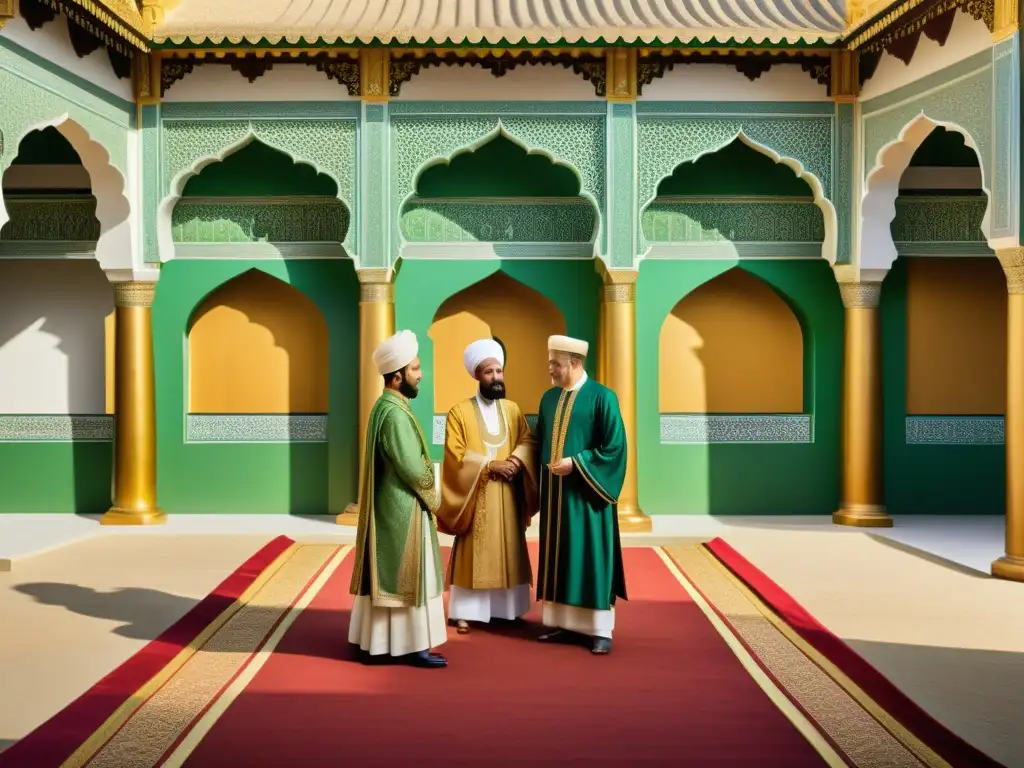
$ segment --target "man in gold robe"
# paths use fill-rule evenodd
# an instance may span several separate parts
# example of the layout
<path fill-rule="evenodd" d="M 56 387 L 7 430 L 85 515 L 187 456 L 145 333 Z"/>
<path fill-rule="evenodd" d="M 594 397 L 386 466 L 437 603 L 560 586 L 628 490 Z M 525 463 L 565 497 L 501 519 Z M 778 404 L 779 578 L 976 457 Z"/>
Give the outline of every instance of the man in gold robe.
<path fill-rule="evenodd" d="M 373 354 L 374 362 L 384 379 L 384 389 L 370 413 L 366 437 L 354 566 L 350 590 L 356 596 L 350 619 L 349 642 L 358 646 L 370 660 L 393 657 L 420 667 L 445 667 L 447 660 L 430 651 L 446 641 L 447 627 L 444 615 L 442 575 L 437 533 L 432 515 L 438 504 L 433 466 L 424 435 L 409 405 L 409 399 L 417 396 L 422 378 L 416 335 L 403 330 L 386 341 Z"/>
<path fill-rule="evenodd" d="M 456 622 L 460 635 L 469 632 L 469 622 L 489 623 L 493 619 L 512 621 L 529 611 L 532 574 L 524 533 L 537 506 L 535 442 L 528 424 L 518 405 L 506 398 L 503 374 L 505 355 L 501 344 L 493 339 L 482 339 L 467 346 L 463 360 L 467 373 L 479 382 L 478 394 L 457 404 L 447 413 L 445 448 L 441 479 L 441 503 L 437 515 L 441 530 L 456 536 L 449 562 L 446 582 L 450 589 L 449 620 Z"/>
<path fill-rule="evenodd" d="M 537 432 L 541 469 L 538 599 L 543 602 L 543 623 L 553 630 L 538 638 L 548 643 L 584 639 L 596 655 L 611 652 L 616 598 L 627 599 L 617 515 L 617 501 L 624 481 L 626 466 L 626 434 L 615 392 L 588 377 L 584 366 L 589 346 L 588 342 L 559 335 L 549 339 L 548 367 L 553 387 L 543 395 L 538 412 Z"/>

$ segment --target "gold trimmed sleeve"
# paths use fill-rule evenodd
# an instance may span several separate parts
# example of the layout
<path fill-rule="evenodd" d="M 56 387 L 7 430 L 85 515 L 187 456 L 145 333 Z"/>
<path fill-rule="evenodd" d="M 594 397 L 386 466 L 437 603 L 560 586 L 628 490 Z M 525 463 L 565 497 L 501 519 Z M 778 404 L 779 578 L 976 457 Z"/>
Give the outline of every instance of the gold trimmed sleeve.
<path fill-rule="evenodd" d="M 611 497 L 597 482 L 587 471 L 584 465 L 577 457 L 573 457 L 572 461 L 575 468 L 591 488 L 606 502 L 610 504 L 614 504 L 618 501 Z"/>

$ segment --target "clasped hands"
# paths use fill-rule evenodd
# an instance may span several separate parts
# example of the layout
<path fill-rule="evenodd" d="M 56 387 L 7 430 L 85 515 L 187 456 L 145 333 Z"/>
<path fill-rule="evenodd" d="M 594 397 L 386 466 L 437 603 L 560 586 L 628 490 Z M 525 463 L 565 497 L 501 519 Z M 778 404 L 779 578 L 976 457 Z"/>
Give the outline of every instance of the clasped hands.
<path fill-rule="evenodd" d="M 521 468 L 522 464 L 517 457 L 513 457 L 509 460 L 498 460 L 490 462 L 488 466 L 489 475 L 493 479 L 498 479 L 508 481 L 512 481 Z"/>

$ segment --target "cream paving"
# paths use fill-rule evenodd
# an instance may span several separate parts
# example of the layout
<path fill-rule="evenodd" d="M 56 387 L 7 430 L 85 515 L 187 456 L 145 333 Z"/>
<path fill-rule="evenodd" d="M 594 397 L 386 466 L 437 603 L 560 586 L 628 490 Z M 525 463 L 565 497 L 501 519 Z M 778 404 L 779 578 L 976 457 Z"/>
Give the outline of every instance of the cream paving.
<path fill-rule="evenodd" d="M 825 626 L 839 636 L 938 720 L 1006 766 L 1024 766 L 1024 730 L 1020 726 L 1024 703 L 1024 584 L 998 580 L 893 543 L 891 539 L 867 532 L 835 537 L 822 532 L 736 529 L 723 538 L 796 599 Z"/>
<path fill-rule="evenodd" d="M 763 518 L 756 520 L 681 521 L 672 529 L 662 525 L 653 535 L 624 537 L 625 545 L 653 545 L 721 535 L 932 714 L 1007 766 L 1024 765 L 1024 736 L 1018 726 L 1019 712 L 1024 711 L 1024 585 L 1002 582 L 875 534 L 826 526 L 811 518 L 797 521 Z M 248 516 L 229 525 L 195 523 L 160 530 L 118 529 L 20 560 L 12 572 L 0 573 L 0 614 L 6 619 L 0 641 L 0 749 L 50 717 L 183 614 L 264 543 L 280 532 L 302 541 L 348 541 L 355 530 L 314 521 L 279 523 L 266 518 L 258 524 Z M 202 531 L 229 532 L 234 535 L 202 535 Z"/>
<path fill-rule="evenodd" d="M 164 536 L 158 537 L 118 536 L 91 538 L 22 562 L 15 571 L 0 574 L 0 722 L 0 750 L 6 748 L 64 707 L 187 612 L 272 536 Z"/>

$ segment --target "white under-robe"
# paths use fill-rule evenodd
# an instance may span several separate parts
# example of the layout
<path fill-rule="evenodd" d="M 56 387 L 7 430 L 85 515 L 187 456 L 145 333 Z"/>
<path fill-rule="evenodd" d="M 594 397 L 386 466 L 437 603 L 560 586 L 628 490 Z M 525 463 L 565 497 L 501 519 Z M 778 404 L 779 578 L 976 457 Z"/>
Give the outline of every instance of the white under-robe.
<path fill-rule="evenodd" d="M 401 656 L 435 648 L 445 642 L 447 637 L 447 626 L 444 613 L 443 596 L 436 577 L 437 557 L 431 540 L 428 513 L 424 512 L 421 566 L 425 575 L 425 602 L 422 606 L 395 608 L 372 606 L 371 596 L 356 596 L 351 614 L 348 640 L 373 656 L 382 655 Z"/>
<path fill-rule="evenodd" d="M 481 623 L 489 623 L 492 618 L 512 620 L 522 616 L 528 612 L 531 604 L 531 592 L 529 583 L 508 588 L 496 589 L 472 589 L 451 585 L 449 592 L 449 618 L 454 621 L 471 621 Z M 479 394 L 475 398 L 480 409 L 488 435 L 481 435 L 489 460 L 494 460 L 502 443 L 494 444 L 500 433 L 498 406 L 495 401 L 483 399 Z"/>
<path fill-rule="evenodd" d="M 598 610 L 545 601 L 543 605 L 542 620 L 543 625 L 594 637 L 611 638 L 614 627 L 614 608 L 607 610 Z M 589 378 L 584 370 L 579 380 L 569 391 L 579 389 Z"/>

